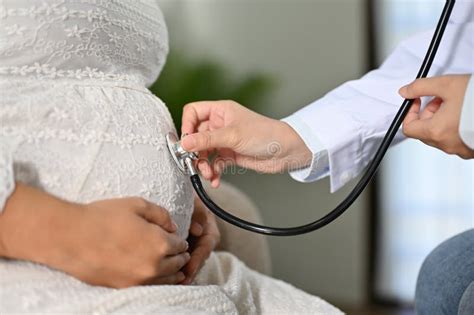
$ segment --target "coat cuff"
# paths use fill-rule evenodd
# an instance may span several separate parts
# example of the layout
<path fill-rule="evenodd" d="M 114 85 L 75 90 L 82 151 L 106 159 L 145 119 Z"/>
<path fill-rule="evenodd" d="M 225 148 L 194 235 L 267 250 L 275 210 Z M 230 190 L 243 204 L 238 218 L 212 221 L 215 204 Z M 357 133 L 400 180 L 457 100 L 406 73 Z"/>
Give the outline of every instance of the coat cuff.
<path fill-rule="evenodd" d="M 304 175 L 292 173 L 291 175 L 298 180 L 309 181 L 318 179 L 325 176 L 330 175 L 331 192 L 335 192 L 357 176 L 363 168 L 363 152 L 369 150 L 370 145 L 361 150 L 360 147 L 363 142 L 362 128 L 350 114 L 341 109 L 345 106 L 336 107 L 328 101 L 322 99 L 284 119 L 285 122 L 289 123 L 302 138 L 312 152 L 314 157 L 312 165 L 308 169 L 300 170 Z"/>
<path fill-rule="evenodd" d="M 460 136 L 463 142 L 469 147 L 474 150 L 474 79 L 472 75 L 471 77 L 466 90 L 463 104 L 459 129 Z"/>
<path fill-rule="evenodd" d="M 312 153 L 312 159 L 310 165 L 307 167 L 288 172 L 293 179 L 302 182 L 313 182 L 329 175 L 329 163 L 327 150 L 319 138 L 304 121 L 299 118 L 298 114 L 294 114 L 281 120 L 295 130 Z"/>

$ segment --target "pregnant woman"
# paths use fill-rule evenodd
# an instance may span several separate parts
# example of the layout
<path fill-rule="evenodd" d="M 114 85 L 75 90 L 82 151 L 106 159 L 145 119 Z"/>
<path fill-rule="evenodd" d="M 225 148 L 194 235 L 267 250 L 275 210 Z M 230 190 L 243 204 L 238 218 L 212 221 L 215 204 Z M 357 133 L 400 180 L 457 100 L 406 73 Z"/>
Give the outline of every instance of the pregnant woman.
<path fill-rule="evenodd" d="M 267 277 L 249 269 L 229 253 L 212 254 L 194 280 L 195 268 L 187 275 L 189 258 L 187 241 L 193 212 L 193 194 L 188 181 L 174 165 L 166 149 L 165 134 L 176 131 L 165 105 L 145 88 L 154 82 L 164 65 L 168 49 L 167 28 L 156 1 L 0 0 L 0 257 L 0 313 L 34 312 L 125 313 L 195 313 L 201 311 L 208 313 L 339 313 L 332 306 L 285 283 Z"/>

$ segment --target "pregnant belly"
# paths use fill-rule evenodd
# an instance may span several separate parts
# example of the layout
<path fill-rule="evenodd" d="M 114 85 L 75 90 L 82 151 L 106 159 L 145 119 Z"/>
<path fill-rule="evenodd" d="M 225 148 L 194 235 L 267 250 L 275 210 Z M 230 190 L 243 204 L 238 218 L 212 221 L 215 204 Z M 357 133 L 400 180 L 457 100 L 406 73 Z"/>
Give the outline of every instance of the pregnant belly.
<path fill-rule="evenodd" d="M 89 202 L 95 200 L 131 196 L 140 196 L 167 209 L 178 226 L 179 234 L 186 238 L 192 212 L 192 190 L 187 179 L 177 169 L 167 151 L 165 137 L 166 133 L 175 131 L 170 115 L 162 102 L 147 91 L 126 87 L 96 85 L 56 83 L 51 86 L 44 83 L 37 83 L 43 87 L 34 86 L 26 91 L 17 91 L 16 96 L 6 97 L 0 104 L 0 136 L 15 140 L 19 144 L 14 154 L 16 179 L 38 186 L 55 195 L 74 202 Z M 29 113 L 28 117 L 21 113 Z"/>

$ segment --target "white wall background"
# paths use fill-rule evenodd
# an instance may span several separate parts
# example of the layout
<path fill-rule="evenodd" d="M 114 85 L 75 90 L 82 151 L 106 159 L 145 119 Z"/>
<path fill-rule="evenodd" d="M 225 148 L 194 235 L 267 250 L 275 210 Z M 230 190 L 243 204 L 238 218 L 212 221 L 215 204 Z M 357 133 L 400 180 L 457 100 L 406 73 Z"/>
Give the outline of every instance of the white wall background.
<path fill-rule="evenodd" d="M 359 77 L 366 69 L 366 4 L 364 0 L 159 0 L 168 22 L 172 49 L 184 51 L 193 58 L 211 57 L 223 62 L 235 73 L 262 71 L 275 76 L 278 80 L 278 87 L 265 110 L 265 114 L 280 118 L 311 102 L 346 80 Z M 368 199 L 365 195 L 336 223 L 318 232 L 305 236 L 290 238 L 270 238 L 275 276 L 285 280 L 309 292 L 341 304 L 360 304 L 366 299 L 367 259 L 367 215 Z M 265 176 L 248 173 L 228 178 L 248 193 L 261 208 L 266 223 L 277 225 L 291 225 L 300 224 L 320 216 L 335 205 L 347 193 L 347 189 L 334 195 L 329 195 L 329 185 L 327 180 L 312 184 L 299 184 L 285 175 Z"/>

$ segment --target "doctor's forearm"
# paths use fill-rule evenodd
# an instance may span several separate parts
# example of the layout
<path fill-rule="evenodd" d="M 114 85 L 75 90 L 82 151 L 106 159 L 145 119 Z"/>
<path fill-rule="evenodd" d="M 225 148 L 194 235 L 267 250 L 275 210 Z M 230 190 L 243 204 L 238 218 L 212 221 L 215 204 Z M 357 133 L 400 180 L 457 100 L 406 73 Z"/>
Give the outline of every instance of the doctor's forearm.
<path fill-rule="evenodd" d="M 379 69 L 370 72 L 358 80 L 348 82 L 335 89 L 322 98 L 295 113 L 286 119 L 294 122 L 293 126 L 302 126 L 310 132 L 298 132 L 304 141 L 308 143 L 317 137 L 322 146 L 310 146 L 313 156 L 317 156 L 318 152 L 322 153 L 322 157 L 327 157 L 327 162 L 320 160 L 306 171 L 309 175 L 306 181 L 316 180 L 325 175 L 323 165 L 330 167 L 331 192 L 334 192 L 359 175 L 373 157 L 380 142 L 401 105 L 403 100 L 397 93 L 399 88 L 414 80 L 432 36 L 433 32 L 429 31 L 415 36 L 401 43 Z M 474 26 L 472 21 L 462 21 L 458 23 L 449 23 L 441 47 L 432 67 L 432 73 L 473 73 L 472 53 L 473 49 L 472 40 Z M 400 131 L 395 140 L 395 144 L 404 138 Z M 462 11 L 462 6 L 457 6 L 458 13 Z"/>

